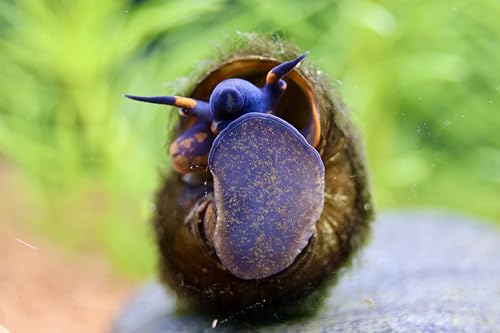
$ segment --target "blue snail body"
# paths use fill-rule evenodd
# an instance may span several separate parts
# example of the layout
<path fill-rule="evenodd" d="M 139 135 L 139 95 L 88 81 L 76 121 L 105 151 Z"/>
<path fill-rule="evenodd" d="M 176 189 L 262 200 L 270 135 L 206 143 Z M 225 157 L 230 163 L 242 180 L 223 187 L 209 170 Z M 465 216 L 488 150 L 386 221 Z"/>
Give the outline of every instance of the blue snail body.
<path fill-rule="evenodd" d="M 275 274 L 290 266 L 307 244 L 314 231 L 314 226 L 323 209 L 324 175 L 324 166 L 317 152 L 297 129 L 287 122 L 273 115 L 287 85 L 283 78 L 307 56 L 307 52 L 293 60 L 277 65 L 267 73 L 265 85 L 261 88 L 246 80 L 238 78 L 225 79 L 216 85 L 207 101 L 175 96 L 143 97 L 126 95 L 131 99 L 181 107 L 185 115 L 194 117 L 198 120 L 170 146 L 175 169 L 182 174 L 192 173 L 193 166 L 206 158 L 208 169 L 213 176 L 214 188 L 214 199 L 212 205 L 214 219 L 207 218 L 204 227 L 208 233 L 213 231 L 213 247 L 223 266 L 240 279 L 261 279 Z M 292 190 L 299 187 L 299 192 Z"/>

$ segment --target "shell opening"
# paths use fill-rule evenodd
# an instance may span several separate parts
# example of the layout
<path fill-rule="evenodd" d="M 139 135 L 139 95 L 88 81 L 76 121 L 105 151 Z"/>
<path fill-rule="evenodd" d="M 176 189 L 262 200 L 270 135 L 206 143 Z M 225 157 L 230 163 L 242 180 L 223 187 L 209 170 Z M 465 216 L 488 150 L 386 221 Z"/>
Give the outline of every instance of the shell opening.
<path fill-rule="evenodd" d="M 299 130 L 309 143 L 316 148 L 319 143 L 320 132 L 319 117 L 319 112 L 316 98 L 309 83 L 299 71 L 295 70 L 288 74 L 285 79 L 287 86 L 286 90 L 281 98 L 274 114 L 283 119 Z M 265 59 L 254 57 L 234 59 L 222 64 L 199 81 L 192 93 L 191 97 L 200 100 L 208 100 L 212 92 L 218 84 L 224 80 L 232 78 L 239 78 L 247 80 L 259 87 L 265 86 L 267 73 L 276 66 L 280 64 L 278 60 Z M 189 127 L 189 123 L 185 121 L 184 126 Z"/>

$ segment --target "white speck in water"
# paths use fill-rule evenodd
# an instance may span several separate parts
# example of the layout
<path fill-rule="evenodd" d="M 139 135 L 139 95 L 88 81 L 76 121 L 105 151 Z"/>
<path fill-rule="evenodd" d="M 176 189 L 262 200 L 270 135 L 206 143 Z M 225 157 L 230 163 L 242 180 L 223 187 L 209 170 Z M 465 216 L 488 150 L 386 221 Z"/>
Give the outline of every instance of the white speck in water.
<path fill-rule="evenodd" d="M 212 327 L 213 329 L 216 328 L 216 327 L 218 323 L 218 319 L 214 319 L 212 322 Z"/>
<path fill-rule="evenodd" d="M 27 246 L 35 250 L 37 250 L 37 247 L 34 246 L 20 239 L 16 238 L 16 242 L 17 241 L 22 244 Z"/>
<path fill-rule="evenodd" d="M 336 82 L 340 85 L 342 86 L 342 81 L 337 79 Z"/>
<path fill-rule="evenodd" d="M 317 75 L 321 75 L 322 73 L 322 71 L 321 70 L 317 70 L 316 73 Z"/>
<path fill-rule="evenodd" d="M 374 304 L 375 306 L 375 302 L 372 298 L 368 297 L 366 297 L 362 299 L 362 302 L 368 306 L 369 308 L 373 308 Z"/>

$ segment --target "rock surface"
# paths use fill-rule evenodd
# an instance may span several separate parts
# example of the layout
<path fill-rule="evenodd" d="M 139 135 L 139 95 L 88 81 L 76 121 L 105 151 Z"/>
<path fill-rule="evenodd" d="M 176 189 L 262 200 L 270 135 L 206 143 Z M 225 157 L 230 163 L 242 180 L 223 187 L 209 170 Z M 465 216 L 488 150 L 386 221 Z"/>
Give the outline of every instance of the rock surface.
<path fill-rule="evenodd" d="M 180 332 L 258 332 L 500 332 L 500 233 L 499 229 L 474 220 L 444 213 L 430 212 L 400 212 L 380 215 L 375 223 L 371 241 L 361 253 L 351 269 L 345 272 L 319 312 L 313 317 L 291 322 L 280 322 L 253 327 L 229 318 L 208 318 L 195 315 L 175 315 L 175 298 L 166 294 L 161 286 L 155 282 L 147 283 L 122 311 L 114 326 L 113 333 L 130 333 L 134 332 L 153 333 Z"/>

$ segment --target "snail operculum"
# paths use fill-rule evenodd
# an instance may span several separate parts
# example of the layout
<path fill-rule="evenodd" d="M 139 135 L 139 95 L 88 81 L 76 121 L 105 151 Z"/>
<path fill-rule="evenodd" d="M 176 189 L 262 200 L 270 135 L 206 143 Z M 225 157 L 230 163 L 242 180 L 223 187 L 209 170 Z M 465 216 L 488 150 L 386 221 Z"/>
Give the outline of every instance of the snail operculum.
<path fill-rule="evenodd" d="M 216 212 L 218 213 L 214 235 L 214 246 L 218 257 L 224 266 L 235 275 L 243 279 L 254 279 L 263 278 L 276 274 L 291 265 L 307 244 L 314 231 L 315 223 L 319 219 L 323 206 L 324 180 L 324 168 L 320 157 L 316 150 L 312 148 L 298 131 L 283 120 L 272 115 L 257 113 L 249 113 L 233 122 L 216 137 L 209 156 L 209 167 L 213 177 Z"/>
<path fill-rule="evenodd" d="M 286 82 L 282 79 L 308 54 L 306 53 L 293 60 L 279 64 L 269 71 L 263 88 L 259 88 L 248 81 L 236 78 L 227 79 L 219 83 L 212 92 L 208 102 L 177 96 L 143 97 L 125 95 L 132 99 L 152 103 L 174 105 L 182 108 L 184 114 L 195 117 L 197 121 L 176 139 L 170 149 L 175 170 L 182 174 L 192 173 L 191 164 L 207 165 L 213 178 L 214 202 L 210 208 L 213 212 L 212 219 L 204 222 L 210 244 L 224 267 L 234 275 L 244 280 L 265 278 L 278 273 L 290 266 L 306 246 L 315 229 L 315 224 L 322 212 L 324 199 L 324 166 L 319 154 L 300 132 L 287 122 L 273 114 L 286 87 Z M 320 130 L 313 125 L 305 129 L 306 134 Z"/>

